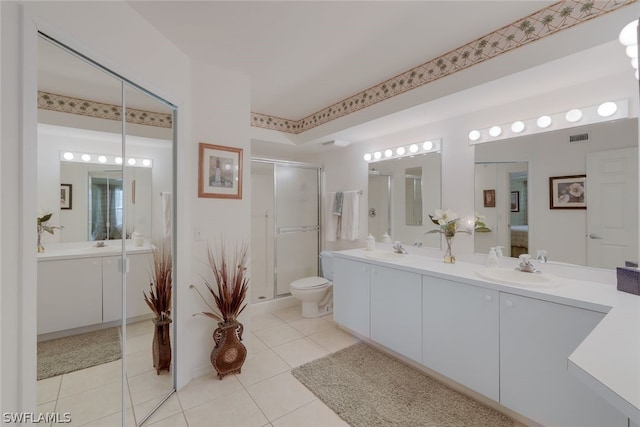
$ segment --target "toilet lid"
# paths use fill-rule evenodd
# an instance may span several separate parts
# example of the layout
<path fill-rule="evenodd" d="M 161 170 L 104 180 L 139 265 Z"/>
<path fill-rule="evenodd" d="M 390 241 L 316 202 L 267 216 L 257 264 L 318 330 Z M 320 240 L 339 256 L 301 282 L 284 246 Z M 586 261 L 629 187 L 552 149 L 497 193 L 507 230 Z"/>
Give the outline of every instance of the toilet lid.
<path fill-rule="evenodd" d="M 327 278 L 319 277 L 305 277 L 307 278 L 298 279 L 291 283 L 290 287 L 297 289 L 307 289 L 325 286 L 328 282 Z"/>

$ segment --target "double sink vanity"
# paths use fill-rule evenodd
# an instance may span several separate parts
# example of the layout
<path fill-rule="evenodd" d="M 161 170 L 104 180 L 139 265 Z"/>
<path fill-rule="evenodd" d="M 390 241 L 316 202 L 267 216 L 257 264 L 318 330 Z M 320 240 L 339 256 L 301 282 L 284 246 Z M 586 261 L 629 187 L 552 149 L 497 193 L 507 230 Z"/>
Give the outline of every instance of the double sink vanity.
<path fill-rule="evenodd" d="M 395 254 L 390 246 L 374 251 L 354 249 L 334 253 L 334 320 L 366 340 L 382 346 L 418 365 L 425 367 L 542 425 L 565 427 L 615 427 L 640 426 L 640 297 L 616 291 L 615 272 L 549 263 L 541 266 L 542 274 L 516 272 L 517 259 L 501 258 L 498 270 L 483 267 L 484 256 L 469 256 L 453 264 L 444 264 L 439 250 L 412 248 L 409 254 Z"/>
<path fill-rule="evenodd" d="M 95 242 L 83 242 L 48 244 L 45 252 L 38 254 L 38 290 L 37 301 L 38 313 L 37 332 L 40 339 L 77 332 L 77 328 L 111 326 L 120 324 L 122 317 L 122 259 L 122 240 L 110 240 L 103 246 L 97 246 Z M 133 241 L 127 240 L 125 247 L 128 272 L 127 277 L 127 319 L 135 320 L 144 316 L 150 317 L 151 313 L 143 298 L 143 291 L 148 291 L 152 246 L 146 242 L 141 246 L 134 245 Z"/>

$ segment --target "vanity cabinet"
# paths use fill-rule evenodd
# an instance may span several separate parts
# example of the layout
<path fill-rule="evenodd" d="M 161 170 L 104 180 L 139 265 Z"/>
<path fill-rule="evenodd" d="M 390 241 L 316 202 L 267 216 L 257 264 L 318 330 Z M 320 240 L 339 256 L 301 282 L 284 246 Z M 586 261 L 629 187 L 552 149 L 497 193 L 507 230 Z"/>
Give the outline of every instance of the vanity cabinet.
<path fill-rule="evenodd" d="M 38 262 L 37 315 L 37 333 L 42 334 L 101 323 L 102 319 L 102 277 L 101 258 L 81 258 Z"/>
<path fill-rule="evenodd" d="M 127 255 L 128 263 L 128 270 L 126 278 L 127 310 L 127 318 L 131 318 L 146 315 L 152 313 L 144 301 L 143 291 L 148 293 L 149 288 L 151 265 L 151 255 L 145 253 L 140 254 L 133 254 Z M 108 322 L 122 319 L 122 275 L 120 265 L 121 257 L 115 256 L 102 258 L 102 282 L 103 316 L 102 322 Z"/>
<path fill-rule="evenodd" d="M 499 371 L 500 367 L 499 350 L 499 292 L 494 290 L 429 276 L 422 275 L 422 364 L 496 401 L 499 401 Z"/>
<path fill-rule="evenodd" d="M 543 425 L 569 427 L 624 427 L 628 426 L 626 417 L 567 371 L 567 358 L 604 317 L 603 313 L 501 292 L 500 299 L 500 403 Z"/>
<path fill-rule="evenodd" d="M 369 264 L 361 262 L 353 261 L 337 257 L 334 257 L 333 263 L 334 273 L 334 283 L 333 287 L 334 299 L 334 311 L 333 316 L 335 321 L 362 336 L 368 338 L 370 337 L 370 303 Z"/>
<path fill-rule="evenodd" d="M 375 341 L 417 362 L 421 362 L 422 357 L 422 333 L 420 328 L 422 313 L 422 297 L 421 276 L 415 273 L 373 265 L 370 265 L 370 289 L 371 305 L 370 338 Z"/>

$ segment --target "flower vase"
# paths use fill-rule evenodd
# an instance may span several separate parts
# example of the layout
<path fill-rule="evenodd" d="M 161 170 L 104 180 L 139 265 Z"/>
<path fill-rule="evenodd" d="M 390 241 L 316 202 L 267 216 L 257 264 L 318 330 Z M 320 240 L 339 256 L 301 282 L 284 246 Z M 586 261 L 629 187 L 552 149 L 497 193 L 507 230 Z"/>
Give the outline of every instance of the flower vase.
<path fill-rule="evenodd" d="M 227 374 L 236 373 L 241 373 L 241 368 L 245 360 L 247 352 L 246 347 L 241 343 L 243 330 L 243 325 L 235 320 L 226 323 L 220 322 L 217 329 L 213 332 L 213 337 L 216 347 L 212 350 L 210 360 L 217 373 L 220 380 Z"/>
<path fill-rule="evenodd" d="M 42 232 L 43 230 L 41 226 L 38 226 L 37 229 L 37 253 L 42 253 L 46 250 L 45 249 L 42 244 L 41 241 Z"/>
<path fill-rule="evenodd" d="M 155 325 L 152 345 L 153 365 L 156 370 L 157 375 L 159 375 L 161 370 L 170 371 L 171 360 L 172 356 L 171 352 L 170 331 L 170 327 L 171 319 L 161 320 L 157 319 L 153 319 L 154 327 Z"/>
<path fill-rule="evenodd" d="M 446 251 L 444 257 L 444 263 L 447 263 L 452 264 L 456 262 L 455 257 L 452 253 L 452 244 L 453 236 L 451 236 L 445 235 L 446 247 Z"/>

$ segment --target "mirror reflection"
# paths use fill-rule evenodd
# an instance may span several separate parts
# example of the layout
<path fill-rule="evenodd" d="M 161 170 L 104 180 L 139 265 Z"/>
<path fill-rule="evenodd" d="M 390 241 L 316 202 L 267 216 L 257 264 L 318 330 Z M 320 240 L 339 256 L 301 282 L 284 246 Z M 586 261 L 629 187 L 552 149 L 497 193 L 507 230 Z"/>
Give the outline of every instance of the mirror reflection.
<path fill-rule="evenodd" d="M 414 156 L 369 163 L 369 233 L 373 235 L 377 241 L 382 241 L 385 232 L 389 234 L 391 242 L 398 240 L 406 244 L 440 248 L 440 234 L 434 234 L 424 235 L 426 231 L 432 229 L 430 221 L 425 222 L 424 217 L 429 213 L 441 208 L 441 155 L 438 151 Z M 384 202 L 385 198 L 390 199 L 390 210 L 386 211 Z M 372 221 L 371 209 L 375 210 L 378 221 Z M 386 192 L 384 182 L 388 183 Z"/>
<path fill-rule="evenodd" d="M 476 175 L 475 209 L 491 231 L 475 233 L 475 252 L 486 254 L 491 246 L 504 246 L 503 255 L 517 256 L 525 250 L 535 258 L 539 251 L 545 251 L 548 260 L 585 266 L 612 269 L 628 261 L 638 262 L 638 146 L 638 123 L 636 118 L 607 122 L 475 145 Z M 571 177 L 584 176 L 584 207 L 570 208 L 554 201 L 554 187 Z M 495 206 L 487 206 L 486 190 L 495 190 Z"/>

